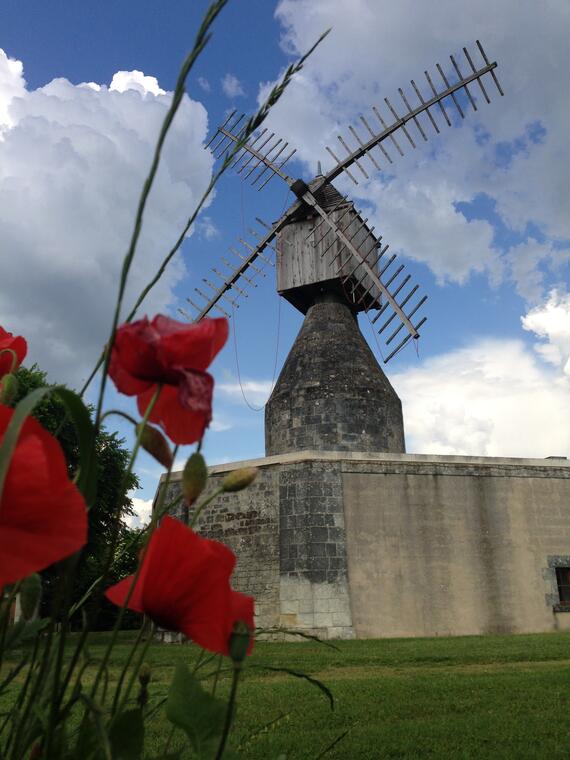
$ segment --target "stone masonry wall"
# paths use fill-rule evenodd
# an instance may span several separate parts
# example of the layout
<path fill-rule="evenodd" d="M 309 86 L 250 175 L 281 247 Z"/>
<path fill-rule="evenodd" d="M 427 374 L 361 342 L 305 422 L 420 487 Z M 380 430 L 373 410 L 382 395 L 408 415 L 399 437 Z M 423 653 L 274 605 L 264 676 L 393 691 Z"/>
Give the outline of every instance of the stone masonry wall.
<path fill-rule="evenodd" d="M 206 536 L 226 542 L 239 557 L 233 581 L 237 589 L 256 596 L 257 625 L 264 628 L 277 626 L 313 633 L 326 638 L 453 635 L 482 633 L 570 629 L 570 615 L 559 602 L 554 567 L 570 565 L 570 463 L 564 461 L 310 451 L 212 467 L 210 489 L 230 470 L 246 465 L 259 466 L 259 476 L 249 489 L 221 497 L 202 515 L 197 528 Z M 179 482 L 170 486 L 170 499 L 179 493 Z M 186 519 L 183 508 L 174 515 Z"/>
<path fill-rule="evenodd" d="M 338 463 L 314 461 L 279 467 L 280 555 L 281 613 L 280 624 L 287 628 L 302 629 L 325 638 L 351 638 L 353 634 L 348 589 L 346 543 L 341 472 Z"/>
<path fill-rule="evenodd" d="M 336 451 L 405 452 L 405 444 L 401 402 L 362 335 L 355 316 L 346 304 L 330 301 L 315 303 L 309 310 L 301 329 L 287 358 L 265 409 L 265 438 L 267 455 L 274 455 L 305 450 Z"/>
<path fill-rule="evenodd" d="M 237 493 L 220 494 L 200 515 L 196 528 L 203 536 L 223 542 L 233 550 L 238 559 L 232 578 L 232 585 L 236 590 L 253 595 L 256 599 L 256 626 L 265 628 L 278 625 L 280 612 L 279 603 L 279 553 L 278 470 L 264 467 L 255 481 L 249 488 Z M 215 489 L 226 472 L 211 475 L 204 498 Z M 192 509 L 188 514 L 181 505 L 171 514 L 185 522 L 192 516 Z M 179 494 L 180 484 L 175 481 L 170 487 L 169 500 L 173 499 Z"/>

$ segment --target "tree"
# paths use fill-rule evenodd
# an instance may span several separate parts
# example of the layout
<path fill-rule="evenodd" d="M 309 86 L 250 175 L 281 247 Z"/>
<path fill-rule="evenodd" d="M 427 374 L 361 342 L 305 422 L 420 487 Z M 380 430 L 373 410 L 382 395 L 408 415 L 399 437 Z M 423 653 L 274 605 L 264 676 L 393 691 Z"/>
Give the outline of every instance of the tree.
<path fill-rule="evenodd" d="M 95 443 L 98 460 L 97 493 L 96 499 L 89 513 L 88 541 L 82 552 L 74 579 L 73 598 L 79 600 L 101 574 L 116 526 L 117 510 L 119 519 L 116 556 L 121 556 L 113 565 L 108 578 L 108 586 L 135 571 L 141 531 L 128 527 L 124 519 L 133 514 L 133 505 L 127 493 L 140 484 L 137 477 L 133 472 L 125 479 L 130 453 L 116 433 L 109 433 L 103 427 L 98 434 Z M 79 461 L 79 450 L 77 436 L 72 421 L 67 417 L 65 407 L 57 397 L 48 394 L 34 409 L 33 415 L 44 428 L 58 439 L 64 452 L 71 475 L 75 472 Z M 36 388 L 50 386 L 45 373 L 35 365 L 30 368 L 20 367 L 17 373 L 18 393 L 13 405 Z M 42 573 L 44 592 L 41 612 L 47 612 L 52 602 L 58 572 L 57 567 L 48 569 Z M 118 611 L 115 606 L 104 600 L 99 614 L 94 622 L 97 629 L 106 629 L 111 627 Z M 125 617 L 125 624 L 136 622 L 137 617 L 130 613 Z"/>

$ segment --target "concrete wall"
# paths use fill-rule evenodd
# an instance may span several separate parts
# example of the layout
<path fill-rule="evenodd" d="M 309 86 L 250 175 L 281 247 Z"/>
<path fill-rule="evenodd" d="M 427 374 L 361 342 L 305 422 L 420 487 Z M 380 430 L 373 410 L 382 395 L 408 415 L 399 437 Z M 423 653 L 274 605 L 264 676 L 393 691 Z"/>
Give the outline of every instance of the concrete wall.
<path fill-rule="evenodd" d="M 255 595 L 259 627 L 284 626 L 332 638 L 452 635 L 570 629 L 570 613 L 558 611 L 555 566 L 570 566 L 570 463 L 564 461 L 307 451 L 212 467 L 211 487 L 228 471 L 247 464 L 260 467 L 260 475 L 250 489 L 222 497 L 202 517 L 198 528 L 207 536 L 225 541 L 239 556 L 233 585 L 240 590 Z M 176 496 L 179 487 L 175 479 L 169 497 Z"/>
<path fill-rule="evenodd" d="M 403 462 L 382 468 L 359 465 L 342 469 L 352 616 L 357 637 L 454 635 L 499 632 L 545 631 L 570 627 L 570 614 L 552 610 L 557 597 L 553 558 L 570 554 L 570 472 L 552 465 L 504 464 L 482 460 L 478 462 Z"/>

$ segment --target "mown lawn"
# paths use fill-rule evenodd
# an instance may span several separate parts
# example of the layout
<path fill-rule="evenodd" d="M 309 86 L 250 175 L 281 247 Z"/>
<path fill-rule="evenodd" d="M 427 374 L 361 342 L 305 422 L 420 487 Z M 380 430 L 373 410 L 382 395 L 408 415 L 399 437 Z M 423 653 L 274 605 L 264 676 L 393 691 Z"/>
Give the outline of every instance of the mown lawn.
<path fill-rule="evenodd" d="M 231 746 L 245 758 L 319 758 L 323 754 L 327 758 L 570 758 L 570 634 L 558 634 L 338 642 L 338 651 L 313 643 L 258 643 L 246 669 L 239 694 L 237 723 Z M 152 665 L 151 703 L 165 696 L 176 660 L 194 662 L 194 646 L 152 645 L 147 659 Z M 334 694 L 336 708 L 332 712 L 326 696 L 309 683 L 280 673 L 262 671 L 263 666 L 284 667 L 310 674 L 326 684 Z M 158 712 L 148 726 L 152 741 L 152 754 L 161 756 L 170 728 L 163 714 Z M 125 641 L 116 650 L 111 674 L 116 673 L 129 648 Z M 228 680 L 222 679 L 217 693 L 226 696 Z M 180 738 L 175 734 L 169 748 L 178 747 Z M 103 639 L 90 649 L 93 656 L 103 644 Z M 214 668 L 208 665 L 200 671 L 205 673 Z"/>

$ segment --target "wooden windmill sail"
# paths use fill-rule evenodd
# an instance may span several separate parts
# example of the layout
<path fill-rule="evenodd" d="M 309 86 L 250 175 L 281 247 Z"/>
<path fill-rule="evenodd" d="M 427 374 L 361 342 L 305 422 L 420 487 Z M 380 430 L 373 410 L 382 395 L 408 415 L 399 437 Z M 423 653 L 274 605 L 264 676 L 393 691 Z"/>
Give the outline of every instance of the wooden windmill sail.
<path fill-rule="evenodd" d="M 457 81 L 451 82 L 441 65 L 436 63 L 437 84 L 426 69 L 423 90 L 411 79 L 412 95 L 399 88 L 400 104 L 396 107 L 386 97 L 382 108 L 373 105 L 371 117 L 360 116 L 358 128 L 349 126 L 350 137 L 338 136 L 339 146 L 327 150 L 334 163 L 331 169 L 307 183 L 288 174 L 285 167 L 296 152 L 287 143 L 265 128 L 250 137 L 237 154 L 233 166 L 239 175 L 261 191 L 275 175 L 286 183 L 297 198 L 274 224 L 268 225 L 258 218 L 259 228 L 252 230 L 253 240 L 240 239 L 238 247 L 231 249 L 236 258 L 233 263 L 222 258 L 223 267 L 212 268 L 214 282 L 204 277 L 204 288 L 195 288 L 201 303 L 187 299 L 196 312 L 192 319 L 199 320 L 215 308 L 228 316 L 264 263 L 273 263 L 269 254 L 277 253 L 277 291 L 305 314 L 315 292 L 324 287 L 341 292 L 353 311 L 376 311 L 372 320 L 389 348 L 388 361 L 412 339 L 416 340 L 427 318 L 417 314 L 428 297 L 418 295 L 419 287 L 388 252 L 388 246 L 348 198 L 339 193 L 332 182 L 343 173 L 356 185 L 359 177 L 368 179 L 370 170 L 380 171 L 390 165 L 406 146 L 416 149 L 416 140 L 427 141 L 430 130 L 439 133 L 441 124 L 453 125 L 447 109 L 453 108 L 462 119 L 466 107 L 476 111 L 481 98 L 489 104 L 489 83 L 503 95 L 495 70 L 498 63 L 490 62 L 481 44 L 476 41 L 477 53 L 474 57 L 463 47 L 462 69 L 453 54 L 449 59 Z M 224 157 L 241 139 L 245 118 L 234 111 L 218 129 L 207 145 L 218 159 Z"/>

